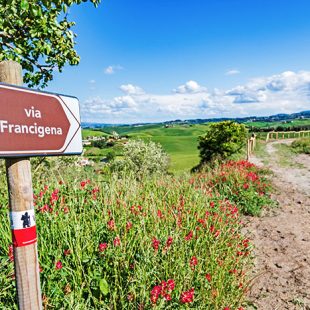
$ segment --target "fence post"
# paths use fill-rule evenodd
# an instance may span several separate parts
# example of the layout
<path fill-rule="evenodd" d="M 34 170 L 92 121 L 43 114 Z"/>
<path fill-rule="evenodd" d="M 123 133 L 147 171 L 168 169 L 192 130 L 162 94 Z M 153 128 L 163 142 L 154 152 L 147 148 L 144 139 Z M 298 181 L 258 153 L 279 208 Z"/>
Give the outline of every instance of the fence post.
<path fill-rule="evenodd" d="M 15 277 L 18 299 L 18 305 L 20 310 L 35 310 L 42 309 L 42 304 L 39 273 L 39 268 L 34 215 L 33 196 L 31 172 L 31 167 L 29 158 L 14 158 L 10 159 L 6 159 L 6 167 L 9 198 L 9 203 L 14 254 Z M 0 63 L 0 81 L 5 83 L 17 85 L 22 85 L 22 69 L 20 65 L 13 61 L 4 61 Z M 24 241 L 26 236 L 29 241 Z M 23 221 L 23 225 L 19 223 Z"/>

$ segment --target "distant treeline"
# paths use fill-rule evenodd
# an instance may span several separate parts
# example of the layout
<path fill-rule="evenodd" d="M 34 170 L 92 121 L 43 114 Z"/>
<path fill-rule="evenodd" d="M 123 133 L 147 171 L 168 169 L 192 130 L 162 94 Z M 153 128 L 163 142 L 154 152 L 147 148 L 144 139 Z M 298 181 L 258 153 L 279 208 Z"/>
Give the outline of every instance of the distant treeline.
<path fill-rule="evenodd" d="M 280 126 L 267 127 L 263 127 L 259 128 L 254 126 L 250 126 L 249 129 L 250 132 L 262 132 L 281 131 L 297 131 L 310 130 L 310 124 L 308 125 L 300 125 L 288 126 L 284 126 L 278 125 Z"/>

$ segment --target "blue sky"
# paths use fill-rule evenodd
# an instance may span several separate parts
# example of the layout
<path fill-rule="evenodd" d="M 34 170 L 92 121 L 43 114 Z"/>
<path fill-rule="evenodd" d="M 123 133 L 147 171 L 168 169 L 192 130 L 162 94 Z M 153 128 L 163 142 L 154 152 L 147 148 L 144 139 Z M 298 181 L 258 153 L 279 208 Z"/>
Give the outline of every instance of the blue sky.
<path fill-rule="evenodd" d="M 77 22 L 74 31 L 78 34 L 76 47 L 82 61 L 78 67 L 66 67 L 63 73 L 56 75 L 48 90 L 77 96 L 81 101 L 82 121 L 121 123 L 156 121 L 178 119 L 257 115 L 266 115 L 281 112 L 287 113 L 310 109 L 310 0 L 300 0 L 194 0 L 190 1 L 172 0 L 143 1 L 106 0 L 96 9 L 89 3 L 71 8 L 69 18 Z"/>

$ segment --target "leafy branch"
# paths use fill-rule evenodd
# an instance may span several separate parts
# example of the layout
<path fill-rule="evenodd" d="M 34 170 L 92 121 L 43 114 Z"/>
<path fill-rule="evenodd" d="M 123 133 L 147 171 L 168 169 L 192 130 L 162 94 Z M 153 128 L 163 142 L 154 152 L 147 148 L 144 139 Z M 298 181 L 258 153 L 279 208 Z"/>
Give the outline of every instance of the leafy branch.
<path fill-rule="evenodd" d="M 70 30 L 76 23 L 68 20 L 68 8 L 74 4 L 78 5 L 88 0 L 0 0 L 0 41 L 0 61 L 7 60 L 13 60 L 19 62 L 23 68 L 24 76 L 24 81 L 31 87 L 37 86 L 44 87 L 52 80 L 55 71 L 61 72 L 63 68 L 66 64 L 73 65 L 77 65 L 80 59 L 74 48 L 76 34 Z M 100 0 L 89 0 L 95 7 L 99 4 Z"/>

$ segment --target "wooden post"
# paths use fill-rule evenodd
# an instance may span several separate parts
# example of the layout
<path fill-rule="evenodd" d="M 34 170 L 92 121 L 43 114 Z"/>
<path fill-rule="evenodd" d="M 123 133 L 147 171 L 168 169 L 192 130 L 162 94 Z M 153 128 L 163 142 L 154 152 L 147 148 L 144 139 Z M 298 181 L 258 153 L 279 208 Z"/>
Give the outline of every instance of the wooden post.
<path fill-rule="evenodd" d="M 250 156 L 250 139 L 248 139 L 247 142 L 247 162 L 249 160 Z"/>
<path fill-rule="evenodd" d="M 20 246 L 16 243 L 16 239 L 12 238 L 15 240 L 14 249 L 14 255 L 15 275 L 19 309 L 22 310 L 35 310 L 42 309 L 42 304 L 40 284 L 37 245 L 36 240 L 31 244 Z M 15 215 L 18 219 L 23 211 L 33 212 L 33 196 L 31 172 L 31 167 L 29 158 L 16 158 L 12 159 L 6 159 L 6 165 L 10 212 L 11 214 L 11 225 Z M 0 81 L 5 83 L 17 85 L 22 85 L 22 69 L 20 65 L 13 61 L 4 61 L 0 63 Z M 34 221 L 34 217 L 30 220 Z"/>

